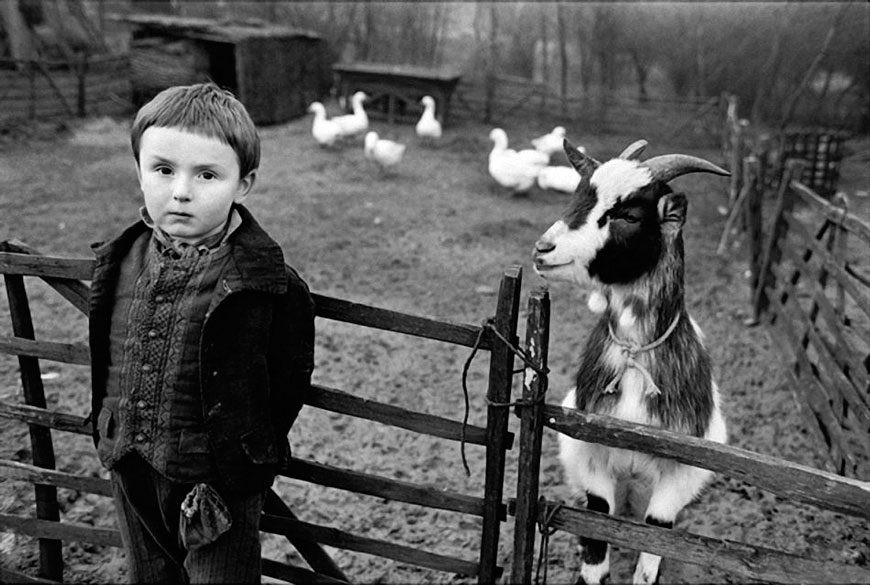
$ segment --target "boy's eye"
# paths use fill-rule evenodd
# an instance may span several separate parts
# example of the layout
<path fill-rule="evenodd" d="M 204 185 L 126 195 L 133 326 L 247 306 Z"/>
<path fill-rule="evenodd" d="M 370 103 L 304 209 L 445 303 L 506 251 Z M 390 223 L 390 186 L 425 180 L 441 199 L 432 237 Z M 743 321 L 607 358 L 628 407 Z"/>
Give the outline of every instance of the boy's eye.
<path fill-rule="evenodd" d="M 162 175 L 170 175 L 172 172 L 171 168 L 164 166 L 160 166 L 155 168 L 155 172 Z"/>
<path fill-rule="evenodd" d="M 213 180 L 217 178 L 216 174 L 210 171 L 204 171 L 201 175 L 202 178 L 208 181 Z"/>

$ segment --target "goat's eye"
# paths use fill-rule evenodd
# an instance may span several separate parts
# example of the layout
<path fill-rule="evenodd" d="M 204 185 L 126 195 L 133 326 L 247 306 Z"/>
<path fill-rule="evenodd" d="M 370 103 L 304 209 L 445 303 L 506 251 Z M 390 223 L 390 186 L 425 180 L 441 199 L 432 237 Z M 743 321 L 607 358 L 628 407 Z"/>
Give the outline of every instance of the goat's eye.
<path fill-rule="evenodd" d="M 638 223 L 642 218 L 642 211 L 637 208 L 626 208 L 611 213 L 611 219 L 624 221 L 631 224 Z"/>

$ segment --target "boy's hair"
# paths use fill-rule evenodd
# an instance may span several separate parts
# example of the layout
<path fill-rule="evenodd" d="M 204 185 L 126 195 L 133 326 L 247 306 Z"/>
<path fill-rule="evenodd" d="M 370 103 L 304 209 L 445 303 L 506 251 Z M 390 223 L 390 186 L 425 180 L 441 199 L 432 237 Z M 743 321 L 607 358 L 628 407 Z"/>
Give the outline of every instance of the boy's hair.
<path fill-rule="evenodd" d="M 184 86 L 176 86 L 165 89 L 140 108 L 133 123 L 131 131 L 131 142 L 135 160 L 139 163 L 140 146 L 142 134 L 150 127 L 174 128 L 218 139 L 232 148 L 236 152 L 239 162 L 241 179 L 258 168 L 260 157 L 260 141 L 253 121 L 244 106 L 230 91 L 219 88 L 216 84 L 211 82 Z"/>

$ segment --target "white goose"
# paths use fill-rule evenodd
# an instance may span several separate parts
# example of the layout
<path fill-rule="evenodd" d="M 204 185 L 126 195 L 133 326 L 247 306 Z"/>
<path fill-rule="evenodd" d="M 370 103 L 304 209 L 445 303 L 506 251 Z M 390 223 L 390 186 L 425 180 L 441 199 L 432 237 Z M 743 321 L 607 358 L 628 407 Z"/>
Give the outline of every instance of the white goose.
<path fill-rule="evenodd" d="M 523 193 L 529 190 L 535 183 L 537 176 L 541 169 L 547 166 L 549 160 L 549 156 L 532 149 L 525 149 L 518 152 L 508 148 L 508 138 L 506 132 L 500 128 L 494 128 L 488 137 L 493 141 L 494 145 L 489 155 L 488 168 L 489 173 L 500 185 L 510 188 L 516 193 Z"/>
<path fill-rule="evenodd" d="M 341 129 L 342 138 L 356 136 L 367 130 L 369 124 L 368 117 L 363 106 L 363 101 L 369 97 L 362 91 L 356 91 L 351 98 L 351 102 L 353 113 L 335 117 L 332 119 L 338 124 Z"/>
<path fill-rule="evenodd" d="M 341 135 L 341 127 L 333 120 L 327 119 L 325 106 L 320 102 L 313 102 L 308 108 L 308 112 L 313 113 L 314 117 L 311 132 L 313 136 L 320 146 L 325 147 L 331 147 Z"/>
<path fill-rule="evenodd" d="M 365 158 L 377 164 L 381 171 L 385 172 L 396 167 L 402 160 L 406 147 L 407 146 L 388 139 L 381 139 L 376 132 L 371 131 L 366 134 L 364 142 L 364 152 Z"/>
<path fill-rule="evenodd" d="M 530 140 L 536 150 L 545 153 L 549 156 L 563 151 L 563 144 L 567 130 L 561 126 L 557 126 L 549 133 Z"/>
<path fill-rule="evenodd" d="M 431 96 L 427 95 L 420 100 L 424 106 L 424 111 L 416 125 L 415 129 L 418 137 L 426 144 L 431 144 L 442 137 L 442 126 L 440 122 L 435 116 L 435 101 Z"/>
<path fill-rule="evenodd" d="M 573 167 L 561 166 L 547 166 L 540 171 L 537 177 L 537 183 L 540 188 L 546 190 L 554 190 L 573 194 L 576 190 L 581 178 L 579 174 Z"/>

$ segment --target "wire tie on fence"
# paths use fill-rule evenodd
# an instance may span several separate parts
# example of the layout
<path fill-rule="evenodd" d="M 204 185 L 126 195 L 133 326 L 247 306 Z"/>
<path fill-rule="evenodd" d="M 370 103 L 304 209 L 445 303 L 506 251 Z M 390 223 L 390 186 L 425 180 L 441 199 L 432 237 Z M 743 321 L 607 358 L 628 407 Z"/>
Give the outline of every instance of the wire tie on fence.
<path fill-rule="evenodd" d="M 462 375 L 462 385 L 464 397 L 464 404 L 465 408 L 463 422 L 461 428 L 461 441 L 460 446 L 462 462 L 467 476 L 471 475 L 465 452 L 466 436 L 466 430 L 470 411 L 469 394 L 467 386 L 467 376 L 469 368 L 481 344 L 485 330 L 495 319 L 491 317 L 485 320 L 479 331 L 471 352 L 464 365 Z"/>
<path fill-rule="evenodd" d="M 544 513 L 544 521 L 538 520 L 538 529 L 542 536 L 540 543 L 538 561 L 536 571 L 535 581 L 536 585 L 545 585 L 547 581 L 549 537 L 557 530 L 549 524 L 558 510 L 562 507 L 563 503 L 558 501 L 551 509 L 545 499 L 542 495 L 539 499 L 539 507 Z M 541 578 L 541 570 L 543 566 L 543 581 Z"/>
<path fill-rule="evenodd" d="M 461 454 L 463 466 L 467 476 L 471 476 L 465 452 L 466 434 L 470 408 L 469 395 L 467 384 L 467 376 L 469 368 L 482 342 L 484 332 L 488 329 L 516 355 L 522 360 L 527 367 L 531 368 L 540 376 L 544 378 L 548 375 L 549 370 L 546 366 L 542 367 L 533 362 L 526 352 L 513 344 L 498 331 L 494 324 L 495 318 L 489 317 L 483 321 L 471 352 L 463 367 L 462 379 L 465 407 L 463 422 L 461 429 Z M 494 402 L 485 396 L 486 403 L 490 406 L 496 407 L 531 406 L 544 401 L 543 393 L 531 400 L 523 399 L 504 403 Z M 524 369 L 512 370 L 512 374 L 523 372 Z"/>

